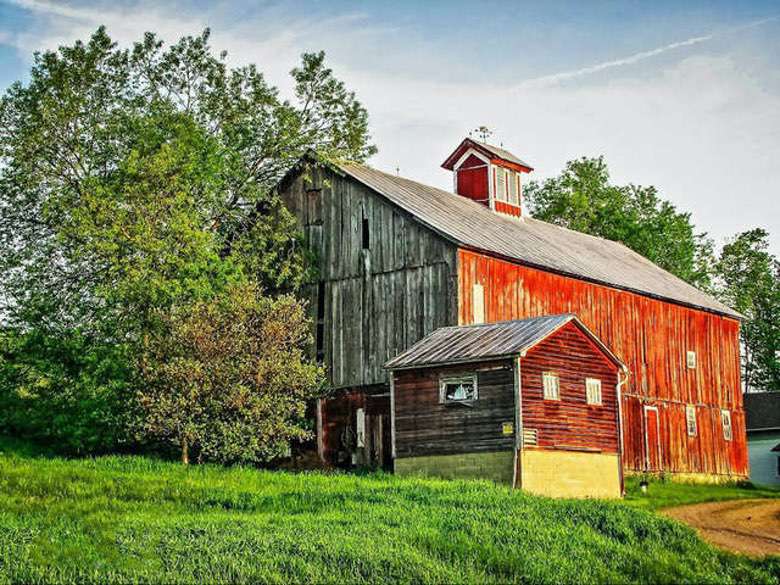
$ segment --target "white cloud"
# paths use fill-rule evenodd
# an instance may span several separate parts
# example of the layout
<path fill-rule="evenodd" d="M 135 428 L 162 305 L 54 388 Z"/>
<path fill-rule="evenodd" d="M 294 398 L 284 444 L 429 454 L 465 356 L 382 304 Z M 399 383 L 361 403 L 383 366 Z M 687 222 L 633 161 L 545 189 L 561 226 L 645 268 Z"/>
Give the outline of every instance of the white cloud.
<path fill-rule="evenodd" d="M 780 214 L 776 210 L 780 153 L 780 96 L 765 80 L 770 74 L 760 60 L 739 60 L 728 44 L 739 45 L 739 34 L 774 19 L 753 22 L 715 35 L 705 34 L 617 59 L 524 82 L 499 78 L 495 84 L 476 87 L 467 81 L 445 83 L 422 77 L 387 72 L 372 62 L 368 48 L 379 46 L 402 59 L 426 59 L 410 50 L 404 35 L 374 24 L 358 13 L 323 18 L 298 14 L 284 5 L 266 5 L 236 23 L 228 3 L 216 3 L 207 11 L 184 9 L 181 5 L 152 3 L 146 0 L 118 9 L 111 3 L 88 9 L 37 0 L 14 0 L 41 20 L 35 31 L 0 31 L 25 53 L 87 37 L 100 22 L 106 25 L 112 37 L 125 44 L 139 39 L 145 30 L 157 31 L 168 42 L 211 25 L 215 48 L 228 50 L 234 63 L 256 62 L 272 83 L 289 92 L 288 72 L 304 50 L 327 49 L 334 69 L 357 93 L 369 109 L 376 142 L 381 149 L 373 164 L 390 171 L 399 166 L 402 174 L 446 188 L 452 184 L 449 175 L 438 166 L 469 130 L 483 123 L 496 130 L 495 139 L 536 167 L 535 178 L 556 174 L 567 160 L 584 155 L 605 154 L 616 181 L 654 184 L 681 209 L 690 210 L 698 226 L 719 238 L 760 225 L 774 233 L 774 250 L 780 254 Z M 404 71 L 404 63 L 396 62 L 393 71 Z M 426 51 L 436 48 L 428 41 Z"/>

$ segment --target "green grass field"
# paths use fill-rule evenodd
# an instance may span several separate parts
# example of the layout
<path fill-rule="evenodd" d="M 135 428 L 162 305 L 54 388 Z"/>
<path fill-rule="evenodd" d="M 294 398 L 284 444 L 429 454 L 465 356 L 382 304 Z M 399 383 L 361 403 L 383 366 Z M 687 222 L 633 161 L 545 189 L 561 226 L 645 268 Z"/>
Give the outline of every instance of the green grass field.
<path fill-rule="evenodd" d="M 780 562 L 771 559 L 756 561 L 719 552 L 699 540 L 692 530 L 640 508 L 643 502 L 551 501 L 480 482 L 449 482 L 376 475 L 297 474 L 211 466 L 185 467 L 144 457 L 108 457 L 70 461 L 42 456 L 26 445 L 6 440 L 0 442 L 0 582 L 253 582 L 497 582 L 548 583 L 557 582 L 778 583 Z"/>

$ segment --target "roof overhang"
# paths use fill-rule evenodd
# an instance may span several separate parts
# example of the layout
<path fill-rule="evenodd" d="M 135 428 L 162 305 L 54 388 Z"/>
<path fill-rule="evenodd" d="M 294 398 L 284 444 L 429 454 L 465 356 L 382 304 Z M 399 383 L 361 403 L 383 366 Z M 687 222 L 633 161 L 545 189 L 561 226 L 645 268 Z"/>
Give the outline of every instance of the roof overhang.
<path fill-rule="evenodd" d="M 489 159 L 494 163 L 509 167 L 520 172 L 530 172 L 534 170 L 532 167 L 525 165 L 503 158 L 485 147 L 478 142 L 470 138 L 465 138 L 447 158 L 441 165 L 445 170 L 453 170 L 458 162 L 466 151 L 473 149 Z"/>
<path fill-rule="evenodd" d="M 390 371 L 396 371 L 424 369 L 455 365 L 473 364 L 505 360 L 525 357 L 533 348 L 559 331 L 570 323 L 574 323 L 578 328 L 596 347 L 602 354 L 620 370 L 626 374 L 628 373 L 628 367 L 574 314 L 569 314 L 565 320 L 530 343 L 510 353 L 502 353 L 464 358 L 447 359 L 431 362 L 396 366 L 392 364 L 403 352 L 384 363 L 383 368 Z"/>

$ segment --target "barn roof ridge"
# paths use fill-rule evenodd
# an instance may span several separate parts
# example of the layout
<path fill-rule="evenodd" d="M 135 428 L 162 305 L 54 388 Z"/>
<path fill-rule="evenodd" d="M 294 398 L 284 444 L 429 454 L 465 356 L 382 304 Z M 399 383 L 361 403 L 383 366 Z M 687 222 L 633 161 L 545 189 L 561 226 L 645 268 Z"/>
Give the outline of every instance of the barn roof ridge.
<path fill-rule="evenodd" d="M 624 371 L 625 365 L 573 312 L 490 323 L 440 327 L 435 330 L 384 364 L 385 369 L 394 370 L 439 366 L 449 364 L 470 363 L 523 356 L 540 342 L 554 334 L 569 323 L 574 323 L 581 332 L 592 341 L 607 358 Z"/>
<path fill-rule="evenodd" d="M 622 243 L 577 231 L 530 217 L 519 219 L 498 214 L 475 202 L 451 192 L 379 170 L 362 163 L 329 162 L 328 166 L 335 166 L 340 172 L 368 187 L 408 213 L 412 218 L 460 247 L 481 252 L 524 265 L 694 308 L 739 319 L 744 317 L 713 297 L 658 266 Z"/>

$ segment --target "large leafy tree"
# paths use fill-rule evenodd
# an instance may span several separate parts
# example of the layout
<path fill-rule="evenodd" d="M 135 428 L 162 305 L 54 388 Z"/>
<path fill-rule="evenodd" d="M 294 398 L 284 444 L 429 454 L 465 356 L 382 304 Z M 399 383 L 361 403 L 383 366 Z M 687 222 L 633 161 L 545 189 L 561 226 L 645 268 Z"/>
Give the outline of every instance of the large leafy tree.
<path fill-rule="evenodd" d="M 307 400 L 316 394 L 321 381 L 321 369 L 303 358 L 310 342 L 310 331 L 302 306 L 291 297 L 284 296 L 271 300 L 250 284 L 238 284 L 227 289 L 225 294 L 208 301 L 200 301 L 161 315 L 167 326 L 144 340 L 141 363 L 145 384 L 138 389 L 138 401 L 144 414 L 140 427 L 143 434 L 167 441 L 179 448 L 183 462 L 187 464 L 193 451 L 201 458 L 225 462 L 257 463 L 266 461 L 284 453 L 291 440 L 306 439 L 310 434 L 304 417 Z"/>
<path fill-rule="evenodd" d="M 539 182 L 531 181 L 524 192 L 531 214 L 536 218 L 578 231 L 620 242 L 672 273 L 702 289 L 710 286 L 710 266 L 712 262 L 712 244 L 704 234 L 697 234 L 688 213 L 680 212 L 669 202 L 660 197 L 654 186 L 616 185 L 611 182 L 607 165 L 603 158 L 583 158 L 568 162 L 560 175 Z"/>
<path fill-rule="evenodd" d="M 83 406 L 82 423 L 71 421 L 74 427 L 95 428 L 95 403 L 100 401 L 104 410 L 122 406 L 142 379 L 135 361 L 145 343 L 170 324 L 164 315 L 221 296 L 241 283 L 254 283 L 269 295 L 295 291 L 308 275 L 293 217 L 274 198 L 272 187 L 303 152 L 311 148 L 324 157 L 363 160 L 375 150 L 369 141 L 366 110 L 324 64 L 323 53 L 306 55 L 294 71 L 295 98 L 285 101 L 254 66 L 232 69 L 210 48 L 208 31 L 166 47 L 150 33 L 131 49 L 118 48 L 101 27 L 88 42 L 36 55 L 28 84 L 14 83 L 0 100 L 0 315 L 4 328 L 0 370 L 0 401 L 39 409 L 35 432 L 44 435 L 57 425 L 43 406 L 47 400 L 62 410 Z M 95 430 L 95 437 L 75 443 L 79 450 L 111 445 L 115 433 Z M 0 425 L 19 426 L 24 420 L 0 417 Z M 112 425 L 117 417 L 106 416 L 101 419 Z"/>
<path fill-rule="evenodd" d="M 743 382 L 746 390 L 780 390 L 780 261 L 769 252 L 768 233 L 759 227 L 739 234 L 723 247 L 716 268 L 718 294 L 722 300 L 743 314 L 746 318 L 741 327 L 742 359 Z"/>

